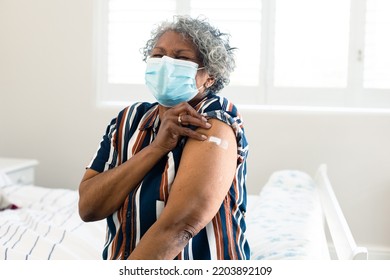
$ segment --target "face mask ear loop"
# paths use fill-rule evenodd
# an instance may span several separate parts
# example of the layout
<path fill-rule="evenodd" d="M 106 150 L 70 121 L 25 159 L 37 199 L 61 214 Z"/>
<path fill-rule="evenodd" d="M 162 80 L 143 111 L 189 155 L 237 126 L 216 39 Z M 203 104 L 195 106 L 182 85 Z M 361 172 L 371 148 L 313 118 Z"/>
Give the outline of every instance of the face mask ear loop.
<path fill-rule="evenodd" d="M 207 88 L 204 83 L 203 85 L 198 88 L 197 89 L 199 93 L 200 91 L 200 89 L 204 88 L 205 89 L 204 93 L 206 93 L 207 89 Z M 197 71 L 202 70 L 206 68 L 205 66 L 198 68 Z"/>

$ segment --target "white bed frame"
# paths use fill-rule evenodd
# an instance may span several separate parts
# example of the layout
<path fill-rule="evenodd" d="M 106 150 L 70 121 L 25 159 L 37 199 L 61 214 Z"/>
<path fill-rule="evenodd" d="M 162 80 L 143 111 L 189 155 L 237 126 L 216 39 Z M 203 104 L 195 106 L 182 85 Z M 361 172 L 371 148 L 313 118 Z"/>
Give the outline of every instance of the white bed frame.
<path fill-rule="evenodd" d="M 310 212 L 308 223 L 314 222 L 311 227 L 304 223 L 297 223 L 295 213 L 305 212 L 308 208 L 303 207 L 294 195 L 300 192 L 286 192 L 278 186 L 272 184 L 262 190 L 262 195 L 266 189 L 266 196 L 252 195 L 252 211 L 247 212 L 247 222 L 252 215 L 251 230 L 247 232 L 248 240 L 251 235 L 253 252 L 258 252 L 254 259 L 323 259 L 358 260 L 365 260 L 369 257 L 366 248 L 357 246 L 336 197 L 328 178 L 326 165 L 322 164 L 318 169 L 312 186 L 302 188 L 305 199 L 313 199 L 315 194 L 316 202 L 311 201 L 315 206 L 314 211 Z M 81 221 L 77 209 L 77 192 L 73 190 L 44 188 L 36 186 L 30 186 L 6 185 L 3 189 L 11 201 L 22 207 L 19 211 L 7 210 L 0 212 L 0 224 L 4 225 L 0 250 L 0 259 L 99 259 L 101 255 L 101 247 L 105 232 L 105 220 L 98 223 L 85 223 Z M 266 221 L 271 216 L 272 227 L 282 231 L 264 231 Z M 293 203 L 292 208 L 287 207 L 286 214 L 280 207 L 270 207 L 273 203 L 277 206 L 285 204 Z M 23 222 L 32 215 L 37 226 L 30 228 L 30 223 Z M 290 249 L 294 249 L 297 253 L 292 256 L 283 254 Z M 282 234 L 294 235 L 295 239 L 284 239 Z M 296 244 L 310 244 L 307 248 L 297 246 Z M 273 198 L 274 194 L 280 194 L 280 200 Z M 52 213 L 51 220 L 46 219 L 48 213 Z M 274 238 L 276 242 L 271 242 L 267 237 Z M 299 226 L 291 228 L 291 222 Z M 52 228 L 48 237 L 47 228 Z M 318 225 L 322 228 L 313 231 Z M 326 226 L 330 231 L 325 234 Z M 11 234 L 18 230 L 19 234 Z M 334 255 L 332 248 L 333 244 L 335 250 Z M 24 227 L 26 233 L 21 233 Z M 326 256 L 321 255 L 326 250 Z M 276 238 L 279 233 L 280 240 Z M 294 209 L 297 203 L 299 207 Z M 301 240 L 309 242 L 301 243 Z M 302 235 L 300 230 L 305 231 Z M 276 255 L 269 254 L 276 252 Z M 42 232 L 46 234 L 44 238 Z"/>
<path fill-rule="evenodd" d="M 314 179 L 316 183 L 318 190 L 321 202 L 325 220 L 327 226 L 333 243 L 337 259 L 342 260 L 368 260 L 368 255 L 367 248 L 357 246 L 347 222 L 344 216 L 327 175 L 327 166 L 323 163 L 318 169 Z"/>

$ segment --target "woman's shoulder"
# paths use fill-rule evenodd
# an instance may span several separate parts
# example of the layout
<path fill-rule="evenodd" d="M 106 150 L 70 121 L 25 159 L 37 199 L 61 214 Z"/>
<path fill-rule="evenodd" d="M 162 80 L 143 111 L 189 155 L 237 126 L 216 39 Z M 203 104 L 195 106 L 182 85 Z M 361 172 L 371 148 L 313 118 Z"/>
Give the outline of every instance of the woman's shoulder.
<path fill-rule="evenodd" d="M 149 112 L 153 110 L 157 107 L 157 103 L 141 102 L 136 102 L 127 106 L 120 110 L 117 116 L 117 123 L 119 123 L 125 120 L 129 121 L 129 119 L 136 121 L 141 119 Z"/>
<path fill-rule="evenodd" d="M 232 127 L 235 132 L 239 142 L 240 146 L 246 146 L 247 142 L 245 138 L 244 127 L 242 117 L 239 112 L 237 108 L 231 101 L 226 98 L 222 96 L 217 95 L 213 95 L 206 98 L 202 103 L 198 111 L 207 118 L 211 118 L 219 120 L 224 123 Z"/>
<path fill-rule="evenodd" d="M 239 116 L 239 113 L 237 108 L 235 104 L 225 97 L 220 95 L 212 94 L 207 97 L 200 105 L 198 111 L 202 113 L 206 113 L 214 111 L 222 111 L 228 113 L 229 115 L 236 116 L 234 117 Z"/>
<path fill-rule="evenodd" d="M 118 115 L 122 115 L 127 113 L 128 112 L 133 112 L 138 114 L 142 114 L 142 115 L 149 111 L 151 109 L 157 106 L 157 103 L 141 102 L 135 102 L 125 107 L 120 110 Z"/>

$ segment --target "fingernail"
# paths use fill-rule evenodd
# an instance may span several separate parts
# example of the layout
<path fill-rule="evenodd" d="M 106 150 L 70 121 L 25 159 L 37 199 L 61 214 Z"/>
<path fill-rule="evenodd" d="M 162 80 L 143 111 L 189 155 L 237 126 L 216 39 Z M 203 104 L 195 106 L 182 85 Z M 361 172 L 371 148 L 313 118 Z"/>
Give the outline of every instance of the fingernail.
<path fill-rule="evenodd" d="M 202 116 L 202 120 L 205 122 L 207 122 L 207 119 L 206 118 Z"/>
<path fill-rule="evenodd" d="M 201 135 L 202 139 L 205 140 L 208 138 L 206 135 Z"/>
<path fill-rule="evenodd" d="M 211 127 L 211 124 L 207 122 L 205 125 L 208 129 L 209 128 Z"/>

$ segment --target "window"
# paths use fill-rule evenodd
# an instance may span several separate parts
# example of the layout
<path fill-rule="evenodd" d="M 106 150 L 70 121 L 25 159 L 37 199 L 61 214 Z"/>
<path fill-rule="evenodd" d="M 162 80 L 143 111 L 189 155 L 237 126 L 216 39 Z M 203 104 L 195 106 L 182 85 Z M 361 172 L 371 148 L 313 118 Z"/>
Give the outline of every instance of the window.
<path fill-rule="evenodd" d="M 127 104 L 139 100 L 154 101 L 144 84 L 144 76 L 145 64 L 142 60 L 143 56 L 140 50 L 144 45 L 156 23 L 166 19 L 171 19 L 176 14 L 189 14 L 195 17 L 202 15 L 207 17 L 213 25 L 231 34 L 231 45 L 238 48 L 236 55 L 237 67 L 231 78 L 231 84 L 220 93 L 239 104 L 255 104 L 356 107 L 390 107 L 390 40 L 388 34 L 390 27 L 390 1 L 386 0 L 215 0 L 148 0 L 142 1 L 112 0 L 98 0 L 97 5 L 97 78 L 98 100 L 104 104 L 113 103 Z"/>
<path fill-rule="evenodd" d="M 276 0 L 275 15 L 274 76 L 274 85 L 277 87 L 301 87 L 324 88 L 334 87 L 343 88 L 347 86 L 348 52 L 349 16 L 349 0 L 330 0 L 324 1 L 302 0 Z"/>
<path fill-rule="evenodd" d="M 142 84 L 143 78 L 143 72 L 138 70 L 144 68 L 144 63 L 140 54 L 140 48 L 144 45 L 153 26 L 158 18 L 170 18 L 175 12 L 176 4 L 174 0 L 162 1 L 137 1 L 137 5 L 134 5 L 134 1 L 115 0 L 113 1 L 108 1 L 108 58 L 108 70 L 107 74 L 108 82 L 114 84 Z"/>
<path fill-rule="evenodd" d="M 389 37 L 390 29 L 390 1 L 386 0 L 372 0 L 367 1 L 366 24 L 365 28 L 366 32 L 365 47 L 365 52 L 364 83 L 364 88 L 377 88 L 390 89 L 390 35 Z"/>
<path fill-rule="evenodd" d="M 261 1 L 255 0 L 238 1 L 234 0 L 198 0 L 196 1 L 191 1 L 191 15 L 195 17 L 203 14 L 207 16 L 211 23 L 220 29 L 231 34 L 230 42 L 233 47 L 237 46 L 239 49 L 236 55 L 236 62 L 237 66 L 231 77 L 231 84 L 238 86 L 257 86 L 259 83 L 260 48 L 261 40 Z M 246 44 L 241 44 L 241 42 L 249 42 Z"/>

